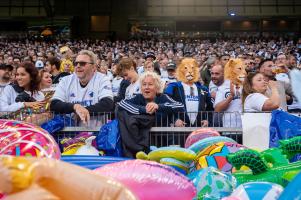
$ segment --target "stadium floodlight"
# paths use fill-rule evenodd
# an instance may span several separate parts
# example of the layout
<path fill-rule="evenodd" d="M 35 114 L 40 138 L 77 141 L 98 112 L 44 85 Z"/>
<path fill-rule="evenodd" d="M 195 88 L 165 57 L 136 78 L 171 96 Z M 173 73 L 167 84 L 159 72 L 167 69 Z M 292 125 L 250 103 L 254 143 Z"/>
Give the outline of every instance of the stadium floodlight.
<path fill-rule="evenodd" d="M 233 12 L 230 12 L 229 14 L 230 16 L 234 16 L 237 15 Z"/>

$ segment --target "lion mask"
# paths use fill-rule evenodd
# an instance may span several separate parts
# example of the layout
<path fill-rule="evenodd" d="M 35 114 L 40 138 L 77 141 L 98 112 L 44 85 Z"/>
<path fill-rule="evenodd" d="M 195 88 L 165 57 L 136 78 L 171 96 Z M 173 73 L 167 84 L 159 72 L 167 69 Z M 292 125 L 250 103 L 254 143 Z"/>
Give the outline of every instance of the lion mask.
<path fill-rule="evenodd" d="M 184 58 L 180 63 L 177 68 L 176 70 L 176 74 L 177 80 L 188 84 L 191 84 L 199 81 L 199 68 L 196 60 L 192 58 Z"/>
<path fill-rule="evenodd" d="M 227 79 L 231 81 L 234 85 L 242 85 L 242 84 L 247 73 L 246 74 L 245 66 L 242 61 L 241 59 L 230 59 L 225 66 L 224 71 L 224 75 L 225 79 Z"/>

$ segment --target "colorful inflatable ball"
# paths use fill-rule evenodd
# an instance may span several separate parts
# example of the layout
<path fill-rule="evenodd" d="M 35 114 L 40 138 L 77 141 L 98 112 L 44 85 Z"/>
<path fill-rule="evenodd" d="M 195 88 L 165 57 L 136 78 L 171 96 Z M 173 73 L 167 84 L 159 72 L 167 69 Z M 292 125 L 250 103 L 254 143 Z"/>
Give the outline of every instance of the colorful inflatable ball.
<path fill-rule="evenodd" d="M 60 159 L 60 152 L 59 147 L 54 139 L 48 132 L 41 128 L 37 126 L 31 124 L 13 120 L 8 120 L 0 119 L 0 155 L 26 156 L 29 157 L 46 157 L 51 158 Z"/>
<path fill-rule="evenodd" d="M 196 189 L 191 181 L 187 179 L 187 177 L 181 174 L 172 168 L 171 167 L 154 162 L 150 161 L 138 160 L 128 160 L 120 162 L 117 163 L 109 164 L 95 170 L 96 173 L 106 177 L 110 177 L 124 184 L 128 188 L 136 195 L 138 199 L 149 200 L 164 200 L 168 199 L 179 200 L 189 200 L 194 198 L 196 194 Z"/>
<path fill-rule="evenodd" d="M 220 136 L 219 132 L 211 128 L 201 128 L 196 130 L 191 133 L 190 133 L 185 142 L 185 148 L 188 148 L 195 143 L 203 139 L 210 137 Z"/>
<path fill-rule="evenodd" d="M 208 167 L 200 170 L 198 170 L 188 175 L 188 177 L 194 184 L 197 189 L 197 200 L 212 199 L 220 199 L 222 198 L 230 195 L 235 187 L 236 187 L 236 179 L 230 174 L 224 173 L 212 167 Z"/>
<path fill-rule="evenodd" d="M 210 167 L 214 167 L 224 172 L 230 172 L 230 173 L 234 172 L 234 169 L 231 164 L 227 161 L 226 156 L 230 154 L 246 148 L 242 145 L 236 143 L 228 142 L 219 142 L 209 146 L 200 152 L 197 156 L 194 161 L 196 170 L 203 168 Z"/>
<path fill-rule="evenodd" d="M 74 165 L 54 159 L 44 158 L 15 157 L 9 156 L 2 156 L 0 159 L 0 191 L 5 195 L 7 199 L 54 199 L 75 200 L 73 199 L 90 200 L 108 199 L 117 200 L 136 200 L 135 195 L 122 184 L 115 180 L 95 174 L 93 171 Z"/>
<path fill-rule="evenodd" d="M 282 192 L 283 191 L 283 187 L 277 184 L 266 182 L 250 182 L 241 185 L 234 190 L 230 197 L 239 199 L 250 200 L 266 199 L 267 200 L 277 200 Z M 226 198 L 224 198 L 228 200 L 230 199 Z"/>

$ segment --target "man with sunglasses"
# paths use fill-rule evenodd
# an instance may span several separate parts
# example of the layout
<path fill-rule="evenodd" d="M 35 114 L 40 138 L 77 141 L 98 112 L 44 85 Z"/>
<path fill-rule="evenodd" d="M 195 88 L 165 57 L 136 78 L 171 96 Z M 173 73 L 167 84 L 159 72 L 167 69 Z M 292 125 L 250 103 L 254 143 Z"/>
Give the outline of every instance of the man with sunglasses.
<path fill-rule="evenodd" d="M 81 50 L 78 54 L 74 63 L 75 69 L 75 73 L 65 77 L 62 79 L 57 87 L 51 103 L 51 110 L 57 113 L 68 114 L 74 112 L 78 115 L 84 124 L 86 124 L 89 122 L 91 114 L 95 114 L 103 112 L 108 112 L 113 111 L 114 106 L 113 99 L 112 88 L 110 80 L 103 74 L 96 71 L 96 64 L 97 56 L 91 51 L 85 50 Z"/>

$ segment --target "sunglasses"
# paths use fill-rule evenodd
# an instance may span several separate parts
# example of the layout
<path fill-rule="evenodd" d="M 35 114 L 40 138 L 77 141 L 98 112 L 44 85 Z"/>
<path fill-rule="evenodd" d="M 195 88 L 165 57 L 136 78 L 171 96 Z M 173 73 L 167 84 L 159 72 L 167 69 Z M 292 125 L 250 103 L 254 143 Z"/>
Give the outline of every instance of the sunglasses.
<path fill-rule="evenodd" d="M 88 64 L 94 64 L 90 62 L 80 61 L 76 62 L 78 61 L 74 62 L 75 67 L 76 66 L 80 65 L 81 66 L 86 66 Z"/>

